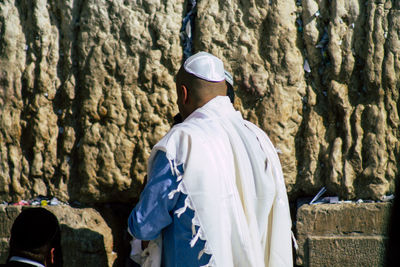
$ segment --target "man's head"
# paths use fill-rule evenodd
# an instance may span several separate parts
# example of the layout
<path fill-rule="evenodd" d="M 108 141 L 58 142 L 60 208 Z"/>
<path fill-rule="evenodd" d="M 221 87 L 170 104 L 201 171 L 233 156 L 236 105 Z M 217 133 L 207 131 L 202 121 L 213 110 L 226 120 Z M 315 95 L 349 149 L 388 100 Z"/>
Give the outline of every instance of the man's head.
<path fill-rule="evenodd" d="M 11 230 L 10 247 L 10 252 L 9 257 L 18 256 L 30 259 L 41 263 L 47 266 L 61 266 L 62 257 L 61 252 L 60 237 L 61 237 L 59 224 L 57 218 L 49 211 L 43 208 L 27 208 L 29 209 L 24 209 L 14 222 Z"/>
<path fill-rule="evenodd" d="M 177 101 L 180 113 L 184 119 L 190 115 L 193 111 L 202 106 L 212 99 L 217 96 L 226 96 L 227 92 L 227 86 L 225 80 L 225 70 L 222 61 L 216 57 L 206 52 L 200 52 L 187 59 L 178 72 L 176 80 L 176 86 L 178 98 Z"/>

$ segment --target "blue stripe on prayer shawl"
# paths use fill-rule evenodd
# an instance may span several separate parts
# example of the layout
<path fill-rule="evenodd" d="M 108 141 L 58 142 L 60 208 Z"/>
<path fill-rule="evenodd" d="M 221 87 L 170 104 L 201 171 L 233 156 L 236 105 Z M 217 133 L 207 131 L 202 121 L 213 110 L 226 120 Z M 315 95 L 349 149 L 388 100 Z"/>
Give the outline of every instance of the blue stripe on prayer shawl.
<path fill-rule="evenodd" d="M 174 194 L 172 199 L 167 198 L 169 193 L 177 188 L 179 183 L 176 176 L 172 174 L 170 164 L 164 152 L 158 151 L 154 159 L 148 182 L 140 197 L 139 202 L 130 214 L 128 221 L 128 226 L 131 232 L 137 239 L 146 240 L 151 240 L 156 238 L 162 230 L 163 238 L 163 255 L 162 266 L 168 267 L 177 266 L 199 266 L 206 265 L 210 259 L 210 255 L 204 253 L 198 261 L 198 255 L 204 247 L 205 241 L 199 239 L 192 249 L 189 242 L 193 239 L 192 232 L 192 219 L 194 216 L 194 211 L 189 208 L 178 218 L 175 211 L 183 207 L 185 203 L 186 195 L 180 192 Z M 183 174 L 183 169 L 181 165 L 177 169 Z M 198 227 L 195 228 L 197 233 Z"/>

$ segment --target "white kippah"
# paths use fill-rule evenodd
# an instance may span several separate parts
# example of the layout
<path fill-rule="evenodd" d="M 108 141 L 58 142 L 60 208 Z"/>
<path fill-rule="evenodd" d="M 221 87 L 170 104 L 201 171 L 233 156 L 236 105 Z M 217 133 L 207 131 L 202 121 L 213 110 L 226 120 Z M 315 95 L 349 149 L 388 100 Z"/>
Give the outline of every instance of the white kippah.
<path fill-rule="evenodd" d="M 185 71 L 199 78 L 212 82 L 220 82 L 225 80 L 225 72 L 224 68 L 223 63 L 220 59 L 206 52 L 199 52 L 194 55 L 188 58 L 185 62 L 183 66 Z"/>

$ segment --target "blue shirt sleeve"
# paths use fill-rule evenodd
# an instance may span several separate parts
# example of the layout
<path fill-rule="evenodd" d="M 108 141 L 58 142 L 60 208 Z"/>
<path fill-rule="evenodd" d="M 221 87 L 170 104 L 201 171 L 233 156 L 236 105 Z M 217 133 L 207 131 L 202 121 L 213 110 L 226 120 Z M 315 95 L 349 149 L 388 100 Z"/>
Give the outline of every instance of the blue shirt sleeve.
<path fill-rule="evenodd" d="M 165 227 L 172 223 L 172 219 L 170 212 L 175 206 L 181 192 L 177 192 L 172 199 L 167 198 L 170 192 L 178 187 L 177 178 L 171 173 L 170 165 L 165 153 L 165 152 L 159 150 L 155 156 L 152 168 L 149 172 L 148 177 L 148 182 L 141 194 L 139 202 L 132 211 L 128 219 L 128 227 L 131 234 L 136 238 L 142 240 L 152 240 L 156 238 Z"/>

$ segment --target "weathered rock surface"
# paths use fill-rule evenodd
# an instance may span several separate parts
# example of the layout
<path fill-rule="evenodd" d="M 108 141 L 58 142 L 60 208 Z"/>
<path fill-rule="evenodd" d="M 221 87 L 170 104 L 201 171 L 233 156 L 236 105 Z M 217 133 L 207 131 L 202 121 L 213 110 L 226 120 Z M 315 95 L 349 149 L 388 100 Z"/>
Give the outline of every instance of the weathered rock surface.
<path fill-rule="evenodd" d="M 388 236 L 388 228 L 392 203 L 366 203 L 354 204 L 336 204 L 304 205 L 298 210 L 296 218 L 297 238 L 299 248 L 296 253 L 297 257 L 297 265 L 303 266 L 384 266 L 385 258 L 385 249 Z"/>
<path fill-rule="evenodd" d="M 179 37 L 186 1 L 130 1 L 80 0 L 54 1 L 2 0 L 0 8 L 0 200 L 15 201 L 38 195 L 54 195 L 63 200 L 77 200 L 88 203 L 111 202 L 131 202 L 137 197 L 146 173 L 146 161 L 151 148 L 169 128 L 172 117 L 176 111 L 174 76 L 182 61 L 182 48 Z M 205 50 L 220 56 L 234 75 L 238 99 L 236 105 L 246 117 L 263 128 L 282 152 L 281 157 L 290 197 L 313 194 L 324 184 L 331 193 L 346 198 L 378 198 L 393 191 L 395 177 L 399 174 L 400 150 L 399 111 L 400 65 L 400 2 L 395 0 L 363 1 L 324 0 L 282 1 L 272 0 L 236 1 L 198 1 L 196 24 L 193 34 L 195 51 Z"/>
<path fill-rule="evenodd" d="M 147 159 L 151 148 L 169 128 L 169 122 L 176 111 L 174 104 L 175 94 L 173 77 L 180 65 L 182 54 L 179 36 L 184 1 L 50 1 L 41 0 L 37 1 L 0 1 L 0 63 L 1 105 L 0 118 L 0 199 L 10 201 L 37 195 L 55 195 L 62 199 L 75 199 L 85 202 L 131 201 L 137 196 L 145 174 Z"/>
<path fill-rule="evenodd" d="M 400 139 L 399 124 L 400 51 L 400 1 L 317 0 L 287 1 L 199 1 L 195 37 L 195 49 L 209 51 L 223 58 L 229 69 L 233 72 L 240 101 L 238 106 L 250 120 L 261 126 L 270 136 L 282 152 L 281 158 L 290 197 L 314 193 L 322 186 L 327 186 L 329 191 L 343 198 L 379 198 L 385 193 L 393 191 L 395 177 L 399 172 Z"/>
<path fill-rule="evenodd" d="M 64 266 L 112 266 L 117 256 L 113 251 L 113 237 L 110 229 L 104 220 L 96 210 L 88 208 L 80 209 L 72 208 L 68 206 L 53 206 L 47 208 L 57 216 L 61 227 L 61 241 Z M 4 263 L 8 255 L 8 242 L 12 225 L 15 219 L 22 210 L 22 206 L 4 206 L 0 205 L 0 263 Z"/>

